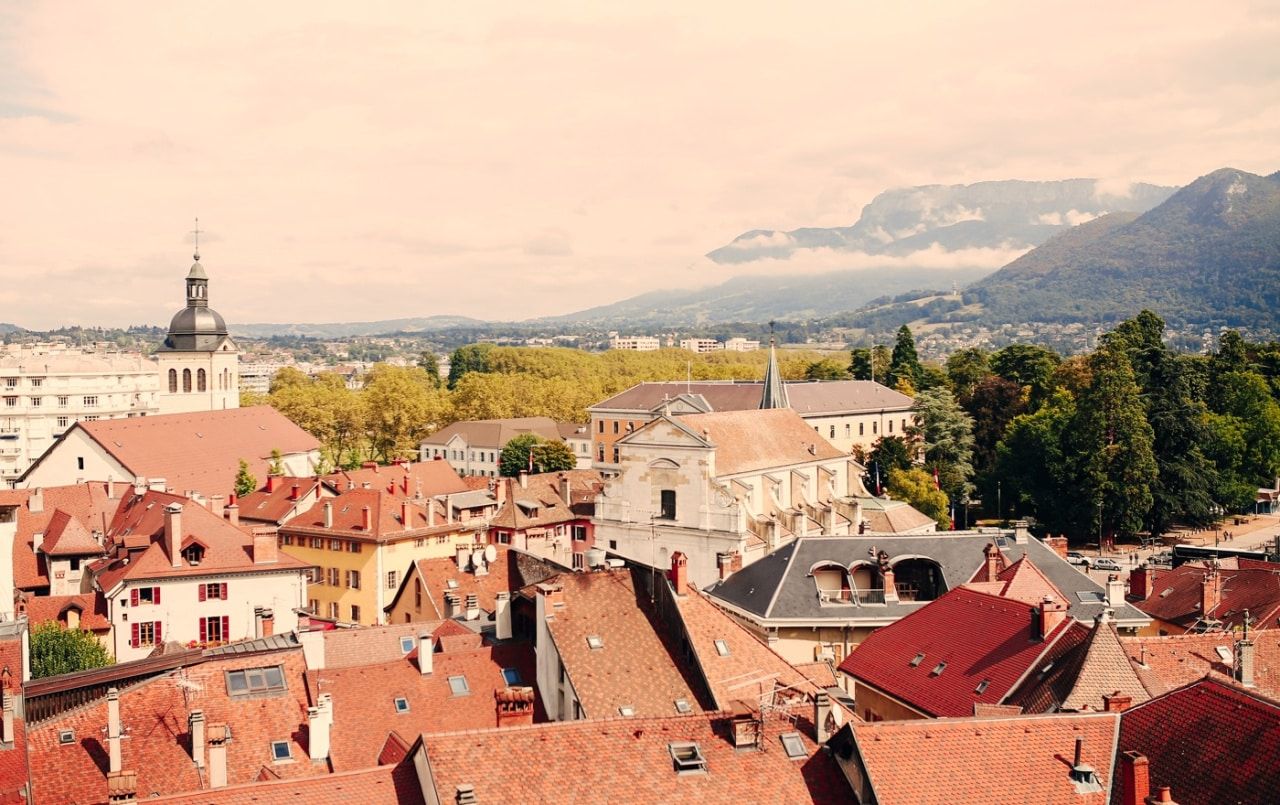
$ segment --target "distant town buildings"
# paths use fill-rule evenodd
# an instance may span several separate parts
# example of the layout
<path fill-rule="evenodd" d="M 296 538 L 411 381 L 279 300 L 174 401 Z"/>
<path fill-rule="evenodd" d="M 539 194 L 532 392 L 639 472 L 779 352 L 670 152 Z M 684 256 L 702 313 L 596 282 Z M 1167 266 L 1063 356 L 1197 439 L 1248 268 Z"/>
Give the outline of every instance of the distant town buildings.
<path fill-rule="evenodd" d="M 501 451 L 510 440 L 518 436 L 529 434 L 551 441 L 561 441 L 563 432 L 568 432 L 567 441 L 582 465 L 583 447 L 589 443 L 584 426 L 558 424 L 549 417 L 524 417 L 518 418 L 464 421 L 452 423 L 420 442 L 420 460 L 425 461 L 440 459 L 447 461 L 460 476 L 498 477 Z M 587 465 L 591 462 L 587 453 Z"/>
<path fill-rule="evenodd" d="M 651 336 L 627 336 L 613 335 L 610 339 L 610 348 L 617 350 L 648 351 L 654 351 L 662 348 L 659 338 Z"/>

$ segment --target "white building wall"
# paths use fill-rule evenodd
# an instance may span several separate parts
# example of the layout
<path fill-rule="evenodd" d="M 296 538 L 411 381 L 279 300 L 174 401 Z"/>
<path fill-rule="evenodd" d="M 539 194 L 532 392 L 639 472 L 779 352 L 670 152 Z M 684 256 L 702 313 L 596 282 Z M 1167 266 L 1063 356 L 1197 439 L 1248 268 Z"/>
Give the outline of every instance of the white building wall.
<path fill-rule="evenodd" d="M 230 339 L 224 339 L 217 352 L 160 352 L 156 354 L 160 387 L 158 402 L 160 413 L 170 414 L 239 408 L 239 351 Z M 192 373 L 192 391 L 186 392 L 182 381 L 184 369 Z M 201 368 L 206 371 L 206 391 L 200 392 L 196 379 Z M 170 393 L 169 372 L 172 368 L 177 374 L 177 391 Z"/>
<path fill-rule="evenodd" d="M 80 428 L 69 432 L 52 450 L 47 451 L 42 460 L 20 484 L 21 488 L 37 488 L 70 485 L 92 480 L 101 481 L 130 481 L 134 480 L 127 470 Z"/>

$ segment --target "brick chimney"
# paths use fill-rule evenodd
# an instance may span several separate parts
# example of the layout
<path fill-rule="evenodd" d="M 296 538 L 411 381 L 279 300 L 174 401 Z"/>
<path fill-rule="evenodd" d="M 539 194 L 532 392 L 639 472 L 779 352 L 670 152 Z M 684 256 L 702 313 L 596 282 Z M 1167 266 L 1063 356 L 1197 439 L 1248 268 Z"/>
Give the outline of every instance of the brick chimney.
<path fill-rule="evenodd" d="M 669 578 L 675 590 L 675 594 L 679 596 L 684 596 L 688 594 L 688 581 L 687 558 L 684 553 L 680 551 L 676 551 L 671 556 L 671 568 L 669 572 Z"/>
<path fill-rule="evenodd" d="M 120 772 L 122 768 L 122 755 L 121 738 L 122 730 L 118 688 L 110 687 L 107 692 L 108 715 L 107 734 L 109 761 L 109 772 Z"/>
<path fill-rule="evenodd" d="M 278 562 L 279 557 L 277 536 L 273 527 L 255 527 L 252 532 L 253 546 L 253 564 L 270 564 Z"/>
<path fill-rule="evenodd" d="M 495 610 L 494 614 L 496 624 L 495 637 L 499 640 L 504 640 L 512 638 L 512 619 L 510 593 L 506 591 L 499 591 L 495 597 Z"/>
<path fill-rule="evenodd" d="M 899 600 L 896 588 L 895 572 L 890 568 L 886 568 L 882 573 L 882 581 L 884 596 L 886 602 L 896 602 Z"/>
<path fill-rule="evenodd" d="M 1050 548 L 1062 558 L 1066 560 L 1068 551 L 1068 542 L 1065 536 L 1054 536 L 1046 535 L 1043 540 L 1043 543 Z"/>
<path fill-rule="evenodd" d="M 202 710 L 196 709 L 191 712 L 188 719 L 189 731 L 191 742 L 191 753 L 193 761 L 197 767 L 202 768 L 206 767 L 205 754 L 205 717 Z"/>
<path fill-rule="evenodd" d="M 239 508 L 237 504 L 232 502 L 225 507 L 224 514 L 229 523 L 234 526 L 238 526 L 240 521 L 239 516 Z"/>
<path fill-rule="evenodd" d="M 819 691 L 815 694 L 813 718 L 816 742 L 823 745 L 830 737 L 827 727 L 827 721 L 831 711 L 831 704 L 829 694 L 824 691 Z"/>
<path fill-rule="evenodd" d="M 227 726 L 223 724 L 212 724 L 207 727 L 207 736 L 209 751 L 209 787 L 214 788 L 222 788 L 228 784 L 227 747 L 227 742 L 229 738 Z"/>
<path fill-rule="evenodd" d="M 182 536 L 181 518 L 182 506 L 177 503 L 171 503 L 164 508 L 164 535 L 166 548 L 173 568 L 181 568 L 181 557 L 180 552 Z"/>
<path fill-rule="evenodd" d="M 272 609 L 263 607 L 261 615 L 261 637 L 268 637 L 274 634 L 274 613 Z"/>
<path fill-rule="evenodd" d="M 565 604 L 563 584 L 545 582 L 535 585 L 536 593 L 542 600 L 544 612 L 548 615 L 554 615 L 556 611 L 563 609 Z"/>
<path fill-rule="evenodd" d="M 372 532 L 372 509 L 368 506 L 364 506 L 362 509 L 362 530 L 367 533 Z"/>
<path fill-rule="evenodd" d="M 1031 609 L 1032 623 L 1032 638 L 1038 640 L 1044 640 L 1060 624 L 1065 620 L 1068 606 L 1064 603 L 1059 602 L 1050 596 L 1045 596 L 1040 607 Z"/>
<path fill-rule="evenodd" d="M 535 697 L 533 687 L 511 687 L 494 691 L 497 724 L 498 728 L 513 726 L 531 725 L 533 722 Z"/>
<path fill-rule="evenodd" d="M 1107 605 L 1112 608 L 1117 608 L 1125 603 L 1126 595 L 1126 591 L 1125 582 L 1120 578 L 1118 574 L 1113 573 L 1108 575 L 1108 580 L 1106 586 L 1106 595 Z"/>
<path fill-rule="evenodd" d="M 1137 751 L 1130 750 L 1121 753 L 1121 796 L 1120 805 L 1145 805 L 1149 795 L 1150 784 L 1149 779 L 1150 771 L 1148 758 Z"/>
<path fill-rule="evenodd" d="M 1161 786 L 1158 791 L 1157 794 L 1147 797 L 1146 801 L 1147 805 L 1178 805 L 1172 798 L 1170 786 Z"/>
<path fill-rule="evenodd" d="M 1233 677 L 1242 685 L 1248 687 L 1255 687 L 1255 645 L 1252 639 L 1246 638 L 1236 641 L 1235 647 L 1236 651 Z"/>
<path fill-rule="evenodd" d="M 407 530 L 413 528 L 412 521 L 412 503 L 408 500 L 403 500 L 401 504 L 401 522 L 404 529 Z"/>
<path fill-rule="evenodd" d="M 1204 619 L 1212 618 L 1221 601 L 1221 577 L 1216 566 L 1211 566 L 1205 575 L 1202 584 L 1201 612 Z"/>
<path fill-rule="evenodd" d="M 273 474 L 269 474 L 267 478 L 266 491 L 269 494 L 274 492 L 278 487 L 280 478 Z"/>
<path fill-rule="evenodd" d="M 1109 712 L 1124 712 L 1132 705 L 1132 696 L 1121 695 L 1120 691 L 1117 691 L 1103 696 L 1104 711 Z"/>
<path fill-rule="evenodd" d="M 988 582 L 992 582 L 997 580 L 998 575 L 1003 569 L 1004 562 L 1002 554 L 994 543 L 988 543 L 983 550 L 985 560 L 984 571 L 984 577 L 979 581 Z"/>
<path fill-rule="evenodd" d="M 418 666 L 421 675 L 430 675 L 433 671 L 433 639 L 431 631 L 423 631 L 418 638 Z"/>
<path fill-rule="evenodd" d="M 1129 583 L 1129 595 L 1140 602 L 1148 599 L 1154 591 L 1158 575 L 1157 569 L 1144 563 L 1130 572 Z"/>
<path fill-rule="evenodd" d="M 288 500 L 295 501 L 299 500 L 301 496 L 300 485 L 296 483 L 291 485 L 291 487 Z"/>
<path fill-rule="evenodd" d="M 137 802 L 136 796 L 137 792 L 137 773 L 133 771 L 113 771 L 108 773 L 107 780 L 108 797 L 107 802 L 111 805 L 130 805 Z"/>
<path fill-rule="evenodd" d="M 559 484 L 559 493 L 567 508 L 572 505 L 571 492 L 571 483 L 570 478 L 567 473 L 561 473 L 558 478 Z"/>

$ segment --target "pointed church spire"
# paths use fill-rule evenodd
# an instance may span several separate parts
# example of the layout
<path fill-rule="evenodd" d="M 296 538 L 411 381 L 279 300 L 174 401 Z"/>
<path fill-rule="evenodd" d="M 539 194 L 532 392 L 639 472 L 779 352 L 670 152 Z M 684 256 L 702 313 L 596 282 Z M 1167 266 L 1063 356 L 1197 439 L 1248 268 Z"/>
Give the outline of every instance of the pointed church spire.
<path fill-rule="evenodd" d="M 759 409 L 790 408 L 785 386 L 777 363 L 775 341 L 773 334 L 773 324 L 771 321 L 770 354 L 763 385 L 762 397 Z"/>

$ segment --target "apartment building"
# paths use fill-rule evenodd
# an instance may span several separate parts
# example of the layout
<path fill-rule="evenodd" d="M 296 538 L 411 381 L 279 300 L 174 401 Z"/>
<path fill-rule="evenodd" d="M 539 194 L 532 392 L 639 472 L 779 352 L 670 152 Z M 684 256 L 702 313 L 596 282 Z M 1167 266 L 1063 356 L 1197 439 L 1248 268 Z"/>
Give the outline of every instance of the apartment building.
<path fill-rule="evenodd" d="M 660 338 L 650 336 L 619 336 L 615 335 L 610 338 L 610 348 L 617 350 L 648 351 L 654 351 L 661 348 Z"/>

